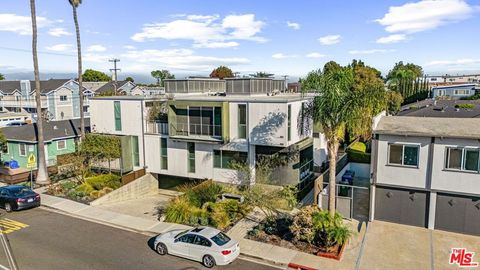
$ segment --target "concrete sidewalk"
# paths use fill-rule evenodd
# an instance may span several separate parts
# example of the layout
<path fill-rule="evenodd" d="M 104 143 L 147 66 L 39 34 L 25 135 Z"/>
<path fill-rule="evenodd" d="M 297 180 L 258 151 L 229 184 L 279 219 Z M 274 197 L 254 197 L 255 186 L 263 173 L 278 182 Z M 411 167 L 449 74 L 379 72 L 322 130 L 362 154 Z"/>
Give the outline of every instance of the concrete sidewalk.
<path fill-rule="evenodd" d="M 50 208 L 76 216 L 85 219 L 135 231 L 148 234 L 156 234 L 175 229 L 186 229 L 192 227 L 174 223 L 161 222 L 139 217 L 132 216 L 112 211 L 106 210 L 96 206 L 92 206 L 66 199 L 45 194 L 41 194 L 42 206 Z"/>

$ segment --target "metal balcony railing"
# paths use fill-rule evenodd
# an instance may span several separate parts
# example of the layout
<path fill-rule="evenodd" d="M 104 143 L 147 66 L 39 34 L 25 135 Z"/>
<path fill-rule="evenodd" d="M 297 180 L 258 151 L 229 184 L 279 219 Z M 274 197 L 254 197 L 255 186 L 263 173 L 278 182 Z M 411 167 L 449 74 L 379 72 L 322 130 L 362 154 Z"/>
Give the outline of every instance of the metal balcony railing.
<path fill-rule="evenodd" d="M 156 122 L 151 122 L 147 123 L 147 133 L 156 134 L 168 135 L 168 123 L 166 122 L 154 121 Z"/>
<path fill-rule="evenodd" d="M 186 136 L 200 136 L 217 137 L 221 137 L 222 135 L 222 126 L 220 125 L 197 124 L 192 124 L 178 123 L 175 125 L 171 124 L 174 131 L 175 131 L 175 135 Z"/>

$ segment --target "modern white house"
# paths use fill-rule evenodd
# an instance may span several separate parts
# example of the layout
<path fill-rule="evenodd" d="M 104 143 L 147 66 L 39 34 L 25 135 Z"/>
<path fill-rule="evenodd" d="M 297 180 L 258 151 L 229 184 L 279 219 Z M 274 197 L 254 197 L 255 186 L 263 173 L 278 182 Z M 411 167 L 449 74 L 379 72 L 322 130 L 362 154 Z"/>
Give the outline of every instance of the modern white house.
<path fill-rule="evenodd" d="M 47 119 L 52 120 L 63 120 L 80 118 L 80 108 L 79 87 L 77 82 L 72 79 L 51 79 L 40 81 L 41 89 L 41 102 L 42 112 Z M 3 110 L 11 112 L 25 112 L 31 114 L 34 120 L 37 114 L 35 96 L 35 81 L 22 80 L 20 81 L 0 81 L 0 105 Z M 89 117 L 89 98 L 95 94 L 84 87 L 83 91 L 84 97 L 84 108 L 85 116 Z"/>
<path fill-rule="evenodd" d="M 372 145 L 370 220 L 381 220 L 410 225 L 470 234 L 480 235 L 480 120 L 470 118 L 442 118 L 391 116 L 381 117 L 379 123 L 374 125 L 374 138 Z"/>
<path fill-rule="evenodd" d="M 225 91 L 217 93 L 223 87 L 217 84 L 214 92 L 209 86 L 203 90 L 196 88 L 196 83 L 203 83 L 200 78 L 193 82 L 194 88 L 187 87 L 192 80 L 178 80 L 175 86 L 175 80 L 166 80 L 167 98 L 159 98 L 136 96 L 94 97 L 91 102 L 92 110 L 91 120 L 92 132 L 125 136 L 134 136 L 132 149 L 136 168 L 144 167 L 159 179 L 160 186 L 168 186 L 172 179 L 212 179 L 216 181 L 239 184 L 245 180 L 245 173 L 231 168 L 234 160 L 237 164 L 243 164 L 251 176 L 255 175 L 257 161 L 261 158 L 274 156 L 279 157 L 284 161 L 280 167 L 273 172 L 276 176 L 277 184 L 299 184 L 313 176 L 314 152 L 312 133 L 313 127 L 311 119 L 302 114 L 306 104 L 313 98 L 296 94 L 285 94 L 269 95 L 276 90 L 264 86 L 274 84 L 262 82 L 261 88 L 255 88 L 255 81 L 248 79 L 242 81 L 237 79 L 229 86 L 229 80 L 207 80 L 207 82 L 223 82 Z M 321 139 L 314 147 L 325 154 L 326 145 L 323 136 L 317 135 Z M 245 88 L 245 82 L 252 83 L 250 88 Z M 156 115 L 152 115 L 151 111 L 160 111 Z M 255 177 L 247 178 L 253 182 Z M 243 88 L 237 89 L 237 84 Z M 238 91 L 242 94 L 233 94 Z"/>
<path fill-rule="evenodd" d="M 475 95 L 476 91 L 476 84 L 458 84 L 456 85 L 437 86 L 432 88 L 432 97 L 435 98 L 444 98 L 446 97 L 454 99 L 458 99 L 468 97 Z"/>

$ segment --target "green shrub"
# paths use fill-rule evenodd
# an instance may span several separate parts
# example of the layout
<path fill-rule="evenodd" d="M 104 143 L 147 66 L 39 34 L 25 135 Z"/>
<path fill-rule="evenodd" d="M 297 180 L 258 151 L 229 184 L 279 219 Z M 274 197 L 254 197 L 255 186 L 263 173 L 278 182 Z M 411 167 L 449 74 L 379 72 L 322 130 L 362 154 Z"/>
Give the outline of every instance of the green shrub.
<path fill-rule="evenodd" d="M 347 151 L 348 159 L 350 162 L 365 163 L 369 164 L 371 160 L 371 154 L 350 149 L 348 150 Z"/>
<path fill-rule="evenodd" d="M 221 202 L 215 203 L 219 205 L 218 206 L 223 208 L 226 212 L 230 220 L 231 221 L 235 221 L 244 218 L 248 213 L 251 209 L 247 204 L 240 203 L 238 200 L 232 200 L 234 199 L 230 200 L 226 200 Z"/>
<path fill-rule="evenodd" d="M 77 192 L 81 192 L 87 195 L 89 195 L 93 190 L 94 192 L 94 188 L 91 185 L 87 183 L 84 183 L 80 185 L 75 188 L 76 193 Z"/>
<path fill-rule="evenodd" d="M 195 186 L 187 185 L 183 186 L 178 189 L 184 193 L 184 195 L 189 202 L 193 205 L 200 208 L 207 202 L 216 202 L 219 196 L 223 191 L 223 186 L 222 186 L 210 180 L 201 183 Z"/>
<path fill-rule="evenodd" d="M 205 204 L 205 208 L 209 215 L 209 224 L 221 230 L 224 229 L 229 226 L 232 222 L 232 221 L 229 217 L 229 215 L 221 203 L 212 203 L 210 202 Z"/>
<path fill-rule="evenodd" d="M 100 192 L 101 191 L 95 190 L 93 190 L 92 193 L 91 191 L 89 195 L 91 197 L 89 198 L 96 199 L 100 197 L 101 197 Z"/>
<path fill-rule="evenodd" d="M 61 185 L 64 190 L 67 190 L 74 189 L 77 185 L 78 184 L 72 181 L 65 181 L 61 182 Z"/>
<path fill-rule="evenodd" d="M 101 190 L 105 187 L 110 187 L 108 188 L 116 189 L 120 187 L 121 185 L 121 177 L 117 175 L 113 174 L 101 174 L 96 176 L 90 177 L 86 179 L 86 183 L 87 183 L 92 186 L 95 190 Z"/>
<path fill-rule="evenodd" d="M 460 99 L 464 100 L 476 100 L 480 99 L 480 93 L 478 93 L 474 95 L 469 97 L 464 97 Z"/>
<path fill-rule="evenodd" d="M 350 237 L 352 233 L 349 227 L 343 224 L 343 218 L 338 212 L 332 217 L 328 211 L 318 211 L 312 215 L 313 226 L 315 233 L 315 244 L 329 248 L 330 248 L 336 245 L 341 245 L 345 243 Z"/>
<path fill-rule="evenodd" d="M 465 104 L 457 104 L 456 103 L 455 108 L 460 109 L 473 109 L 475 108 L 475 104 L 467 103 L 463 103 Z"/>
<path fill-rule="evenodd" d="M 167 205 L 167 206 L 165 210 L 165 221 L 168 222 L 184 224 L 188 224 L 190 220 L 190 213 L 192 212 L 192 208 L 193 208 L 186 200 L 177 198 L 173 200 Z"/>
<path fill-rule="evenodd" d="M 365 143 L 361 142 L 354 142 L 350 147 L 350 149 L 356 151 L 365 153 L 366 151 L 366 147 Z"/>
<path fill-rule="evenodd" d="M 293 235 L 294 240 L 298 241 L 302 241 L 310 243 L 314 242 L 315 236 L 315 232 L 313 224 L 313 220 L 312 216 L 316 213 L 320 211 L 317 206 L 308 206 L 301 209 L 297 215 L 293 218 L 293 222 L 290 228 Z"/>

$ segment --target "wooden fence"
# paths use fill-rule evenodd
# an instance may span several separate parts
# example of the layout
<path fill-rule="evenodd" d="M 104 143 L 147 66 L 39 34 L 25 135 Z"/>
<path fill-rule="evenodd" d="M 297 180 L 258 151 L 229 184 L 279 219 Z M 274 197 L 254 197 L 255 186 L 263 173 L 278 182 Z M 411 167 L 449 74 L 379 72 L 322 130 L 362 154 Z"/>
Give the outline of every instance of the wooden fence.
<path fill-rule="evenodd" d="M 123 175 L 121 179 L 122 185 L 125 185 L 145 175 L 146 173 L 145 169 L 144 168 L 136 171 L 133 171 L 127 174 Z"/>

